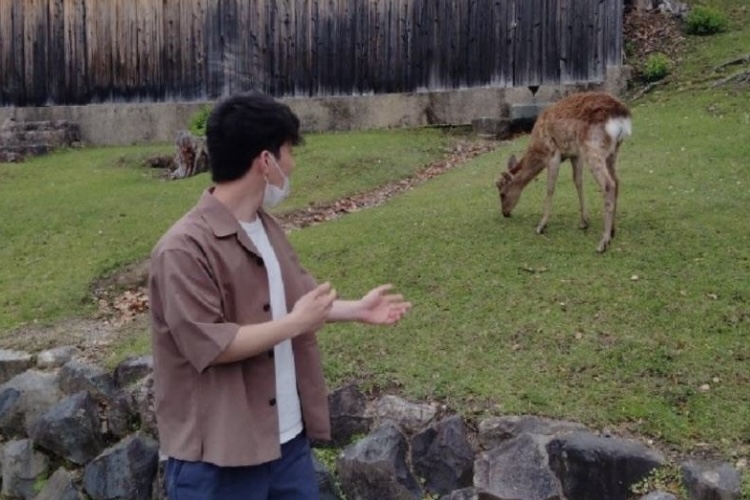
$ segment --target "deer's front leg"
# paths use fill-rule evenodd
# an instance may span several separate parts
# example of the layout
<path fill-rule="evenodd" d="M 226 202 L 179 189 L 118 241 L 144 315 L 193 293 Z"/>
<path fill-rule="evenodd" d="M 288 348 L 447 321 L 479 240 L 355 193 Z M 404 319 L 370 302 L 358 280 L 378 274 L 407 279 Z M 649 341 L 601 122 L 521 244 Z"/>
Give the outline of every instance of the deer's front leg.
<path fill-rule="evenodd" d="M 579 199 L 580 211 L 580 218 L 579 229 L 586 230 L 589 226 L 589 215 L 585 203 L 582 179 L 583 165 L 583 161 L 578 157 L 572 157 L 571 161 L 573 168 L 573 178 Z"/>
<path fill-rule="evenodd" d="M 536 234 L 542 234 L 546 228 L 552 209 L 552 201 L 558 176 L 561 159 L 559 154 L 548 161 L 547 169 L 548 173 L 547 193 L 546 196 L 544 206 L 543 216 L 536 229 Z"/>

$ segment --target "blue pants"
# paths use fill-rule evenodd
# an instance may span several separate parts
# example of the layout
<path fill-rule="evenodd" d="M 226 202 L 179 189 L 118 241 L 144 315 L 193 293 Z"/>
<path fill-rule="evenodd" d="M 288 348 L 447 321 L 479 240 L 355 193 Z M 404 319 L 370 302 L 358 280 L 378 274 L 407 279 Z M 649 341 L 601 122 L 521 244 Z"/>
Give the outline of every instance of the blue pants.
<path fill-rule="evenodd" d="M 165 478 L 168 500 L 318 500 L 319 494 L 316 475 L 313 466 L 310 446 L 307 437 L 302 433 L 290 441 L 282 445 L 282 456 L 277 460 L 255 466 L 221 467 L 206 462 L 192 462 L 169 458 L 166 465 Z"/>

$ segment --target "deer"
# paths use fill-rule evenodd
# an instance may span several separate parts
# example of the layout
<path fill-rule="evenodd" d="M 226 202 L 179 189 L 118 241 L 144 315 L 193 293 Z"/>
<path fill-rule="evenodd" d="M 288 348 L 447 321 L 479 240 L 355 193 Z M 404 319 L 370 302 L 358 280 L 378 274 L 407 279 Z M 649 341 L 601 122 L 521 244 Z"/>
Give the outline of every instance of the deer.
<path fill-rule="evenodd" d="M 631 111 L 622 101 L 605 92 L 581 92 L 567 96 L 543 110 L 534 124 L 528 145 L 520 161 L 513 154 L 508 161 L 507 168 L 496 180 L 495 184 L 499 192 L 502 215 L 509 218 L 518 203 L 524 188 L 546 168 L 547 172 L 547 188 L 542 217 L 536 228 L 536 234 L 543 234 L 546 229 L 552 208 L 552 200 L 561 163 L 569 158 L 573 168 L 573 178 L 580 204 L 580 230 L 588 229 L 589 217 L 584 198 L 582 178 L 583 164 L 588 165 L 603 195 L 604 207 L 604 228 L 602 237 L 597 247 L 597 253 L 605 252 L 615 234 L 615 218 L 617 207 L 619 184 L 616 168 L 620 144 L 632 134 Z"/>

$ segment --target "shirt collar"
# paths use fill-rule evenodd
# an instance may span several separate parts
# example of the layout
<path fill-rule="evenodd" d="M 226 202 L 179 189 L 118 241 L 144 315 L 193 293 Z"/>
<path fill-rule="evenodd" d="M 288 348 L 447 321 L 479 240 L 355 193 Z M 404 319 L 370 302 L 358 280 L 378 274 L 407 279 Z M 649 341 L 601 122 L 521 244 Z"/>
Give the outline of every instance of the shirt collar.
<path fill-rule="evenodd" d="M 197 207 L 198 210 L 216 237 L 221 238 L 238 233 L 240 229 L 239 222 L 224 204 L 214 197 L 213 192 L 214 188 L 212 187 L 205 190 L 199 200 Z"/>

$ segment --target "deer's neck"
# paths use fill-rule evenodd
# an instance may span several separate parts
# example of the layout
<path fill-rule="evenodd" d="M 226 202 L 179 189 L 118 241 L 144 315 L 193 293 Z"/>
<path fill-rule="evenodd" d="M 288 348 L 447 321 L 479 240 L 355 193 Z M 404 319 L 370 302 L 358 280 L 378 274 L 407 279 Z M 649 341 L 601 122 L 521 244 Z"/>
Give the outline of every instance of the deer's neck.
<path fill-rule="evenodd" d="M 545 151 L 539 148 L 531 148 L 525 153 L 523 166 L 515 175 L 515 181 L 523 187 L 527 185 L 547 167 L 548 161 L 550 155 Z"/>

